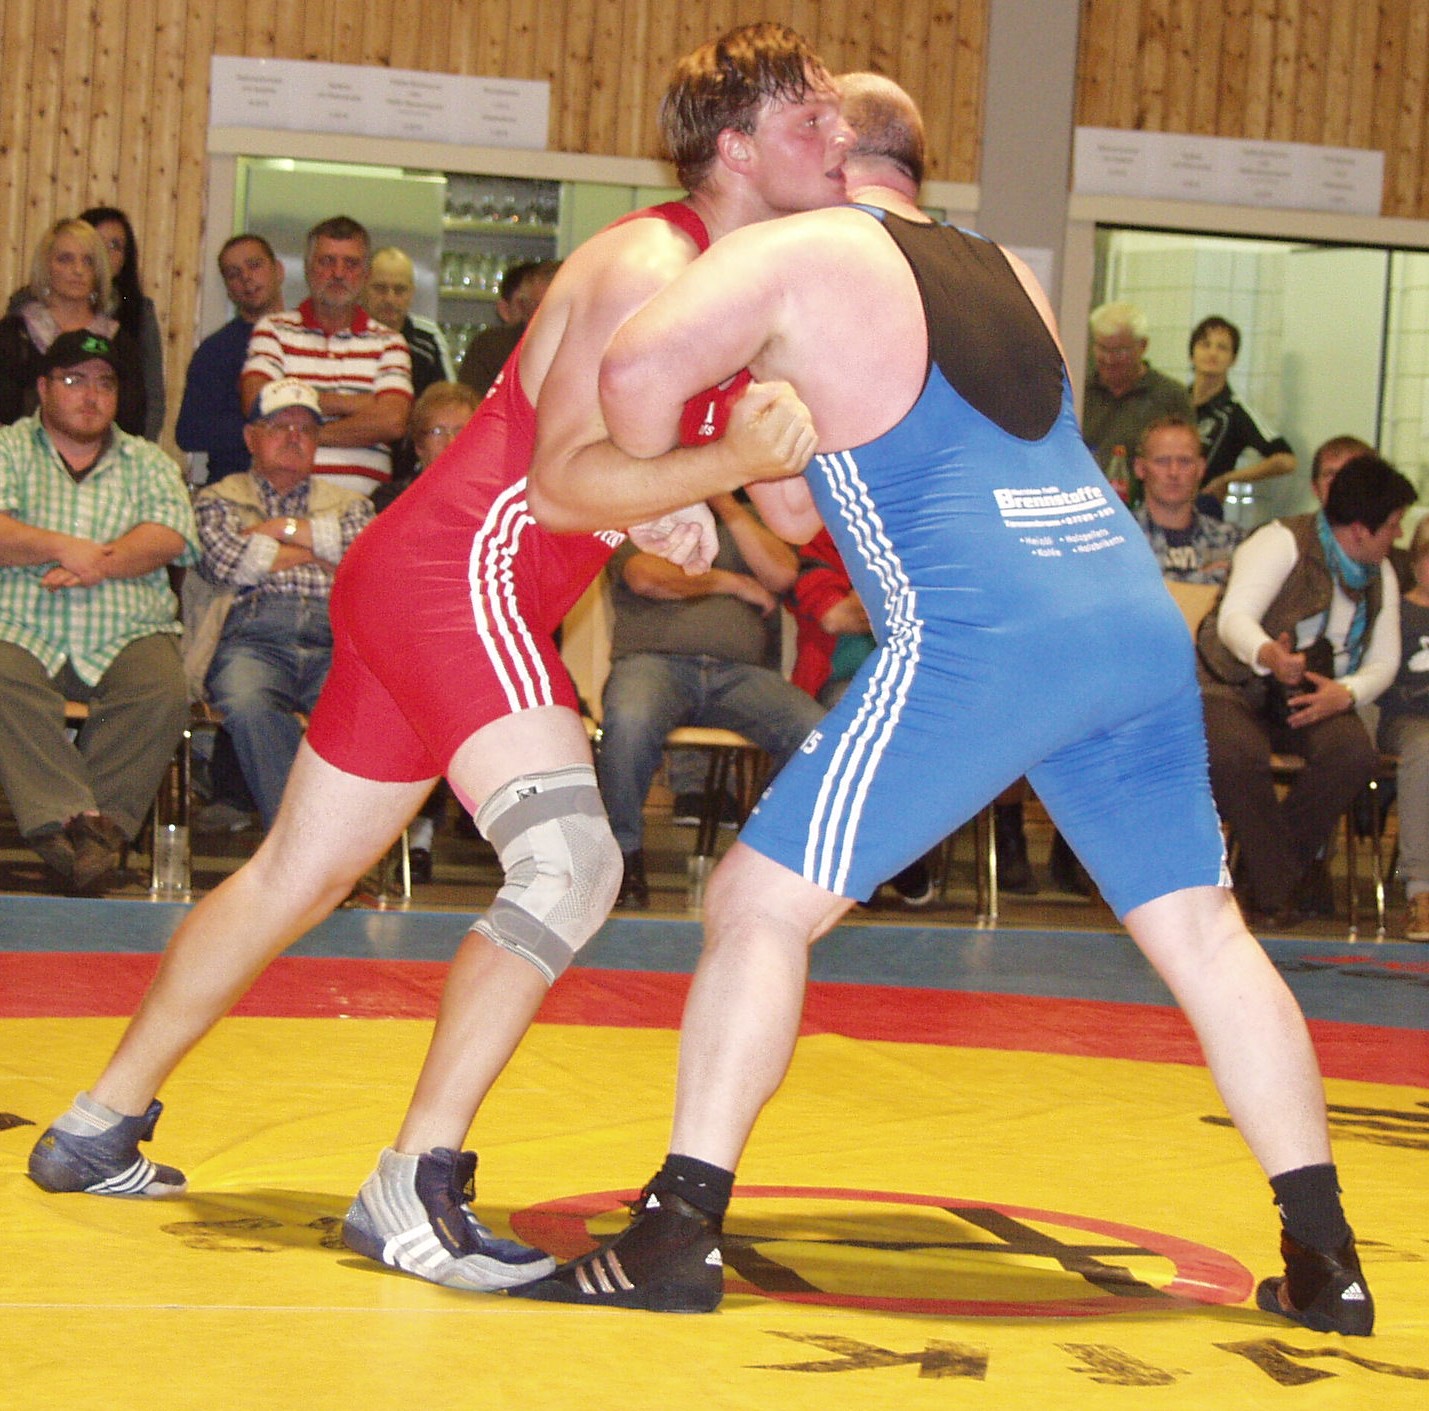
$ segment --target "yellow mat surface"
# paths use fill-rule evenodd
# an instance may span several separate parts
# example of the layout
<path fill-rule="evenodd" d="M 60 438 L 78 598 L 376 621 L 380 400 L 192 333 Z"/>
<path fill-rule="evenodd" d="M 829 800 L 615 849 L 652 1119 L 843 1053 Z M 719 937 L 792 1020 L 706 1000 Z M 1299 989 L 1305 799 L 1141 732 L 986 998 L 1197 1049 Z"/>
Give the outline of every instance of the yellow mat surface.
<path fill-rule="evenodd" d="M 0 1157 L 0 1408 L 343 1411 L 426 1406 L 522 1408 L 987 1408 L 1412 1408 L 1429 1406 L 1429 1093 L 1411 1088 L 1332 1080 L 1338 1160 L 1380 1315 L 1374 1339 L 1320 1337 L 1254 1310 L 1250 1281 L 1277 1269 L 1270 1194 L 1200 1068 L 813 1036 L 802 1041 L 791 1078 L 759 1124 L 729 1217 L 728 1294 L 720 1313 L 698 1318 L 561 1308 L 439 1289 L 350 1256 L 335 1238 L 347 1202 L 396 1128 L 430 1030 L 424 1022 L 241 1018 L 225 1022 L 171 1082 L 152 1155 L 186 1169 L 192 1193 L 172 1203 L 45 1196 L 22 1173 L 36 1130 L 88 1082 L 122 1027 L 114 1019 L 0 1020 Z M 624 1223 L 615 1196 L 640 1186 L 665 1153 L 676 1037 L 667 1031 L 537 1025 L 477 1121 L 478 1210 L 492 1225 L 579 1245 Z"/>

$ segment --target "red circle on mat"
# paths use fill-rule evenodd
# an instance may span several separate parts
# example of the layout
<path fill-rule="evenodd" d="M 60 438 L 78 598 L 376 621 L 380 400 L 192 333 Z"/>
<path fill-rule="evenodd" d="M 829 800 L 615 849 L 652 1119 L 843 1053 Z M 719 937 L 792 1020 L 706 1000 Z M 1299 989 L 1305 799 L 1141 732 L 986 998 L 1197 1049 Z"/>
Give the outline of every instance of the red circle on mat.
<path fill-rule="evenodd" d="M 1151 1296 L 1121 1296 L 1094 1292 L 1083 1298 L 1025 1301 L 932 1298 L 811 1291 L 768 1291 L 742 1280 L 727 1267 L 725 1291 L 802 1304 L 888 1312 L 967 1317 L 1032 1318 L 1105 1316 L 1115 1314 L 1140 1314 L 1165 1308 L 1174 1301 L 1221 1305 L 1245 1301 L 1254 1285 L 1251 1273 L 1229 1254 L 1165 1233 L 1079 1215 L 933 1195 L 796 1186 L 738 1186 L 735 1200 L 803 1199 L 993 1211 L 1012 1220 L 1031 1221 L 1121 1241 L 1169 1261 L 1175 1275 Z M 583 1193 L 515 1211 L 510 1219 L 516 1235 L 565 1261 L 594 1248 L 587 1221 L 622 1209 L 639 1196 L 635 1190 Z M 986 1251 L 996 1254 L 999 1245 L 990 1241 Z"/>

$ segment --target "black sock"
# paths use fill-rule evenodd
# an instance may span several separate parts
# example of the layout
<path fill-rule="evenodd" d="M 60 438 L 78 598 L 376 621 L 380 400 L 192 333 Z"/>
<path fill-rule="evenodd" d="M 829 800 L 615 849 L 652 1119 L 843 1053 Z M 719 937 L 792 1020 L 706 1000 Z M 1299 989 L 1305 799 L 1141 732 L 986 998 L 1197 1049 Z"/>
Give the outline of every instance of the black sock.
<path fill-rule="evenodd" d="M 1270 1182 L 1285 1230 L 1301 1243 L 1325 1253 L 1336 1253 L 1351 1233 L 1342 1208 L 1336 1167 L 1331 1162 L 1298 1168 L 1271 1178 Z"/>
<path fill-rule="evenodd" d="M 672 1152 L 668 1154 L 663 1166 L 650 1183 L 653 1190 L 672 1192 L 703 1212 L 717 1219 L 723 1218 L 732 1195 L 734 1173 L 697 1159 Z"/>

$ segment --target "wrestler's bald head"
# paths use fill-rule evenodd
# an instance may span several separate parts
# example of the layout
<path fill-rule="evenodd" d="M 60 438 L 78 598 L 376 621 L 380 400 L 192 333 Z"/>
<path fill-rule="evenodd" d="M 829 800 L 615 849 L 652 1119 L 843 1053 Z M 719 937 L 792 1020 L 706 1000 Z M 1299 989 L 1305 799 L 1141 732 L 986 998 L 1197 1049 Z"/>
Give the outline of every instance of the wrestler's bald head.
<path fill-rule="evenodd" d="M 845 159 L 853 163 L 860 159 L 891 164 L 917 187 L 923 182 L 925 163 L 925 143 L 923 123 L 916 104 L 901 87 L 885 76 L 869 72 L 855 72 L 835 79 L 842 101 L 842 116 L 856 135 Z"/>

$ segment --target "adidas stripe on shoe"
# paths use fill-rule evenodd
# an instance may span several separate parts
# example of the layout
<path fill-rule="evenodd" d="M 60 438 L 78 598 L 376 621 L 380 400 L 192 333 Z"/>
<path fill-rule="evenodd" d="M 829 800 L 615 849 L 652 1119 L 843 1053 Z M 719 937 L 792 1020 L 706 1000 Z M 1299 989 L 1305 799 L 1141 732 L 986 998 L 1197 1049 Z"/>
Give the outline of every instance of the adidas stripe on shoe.
<path fill-rule="evenodd" d="M 556 1261 L 541 1251 L 512 1240 L 500 1238 L 478 1220 L 467 1204 L 473 1197 L 477 1154 L 441 1148 L 417 1156 L 388 1149 L 382 1151 L 377 1169 L 363 1185 L 345 1218 L 341 1236 L 346 1247 L 374 1261 L 444 1286 L 490 1293 L 543 1276 L 555 1269 Z"/>
<path fill-rule="evenodd" d="M 721 1302 L 723 1290 L 723 1262 L 720 1246 L 721 1222 L 672 1193 L 647 1190 L 634 1208 L 634 1217 L 627 1229 L 591 1253 L 561 1266 L 546 1278 L 509 1290 L 512 1296 L 544 1301 L 668 1312 L 713 1312 Z"/>
<path fill-rule="evenodd" d="M 137 1143 L 150 1140 L 163 1105 L 155 1099 L 143 1115 L 123 1117 L 109 1125 L 94 1110 L 99 1105 L 82 1098 L 39 1138 L 29 1156 L 28 1176 L 44 1190 L 54 1193 L 82 1193 L 126 1197 L 163 1198 L 182 1194 L 188 1187 L 183 1173 L 173 1167 L 157 1164 L 140 1154 Z M 75 1131 L 74 1127 L 92 1127 L 93 1131 Z"/>

